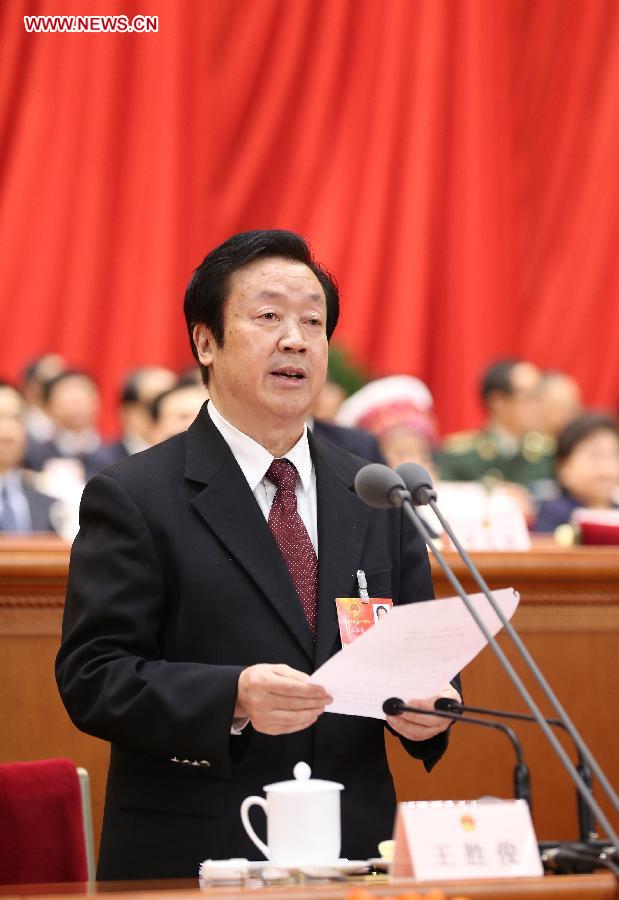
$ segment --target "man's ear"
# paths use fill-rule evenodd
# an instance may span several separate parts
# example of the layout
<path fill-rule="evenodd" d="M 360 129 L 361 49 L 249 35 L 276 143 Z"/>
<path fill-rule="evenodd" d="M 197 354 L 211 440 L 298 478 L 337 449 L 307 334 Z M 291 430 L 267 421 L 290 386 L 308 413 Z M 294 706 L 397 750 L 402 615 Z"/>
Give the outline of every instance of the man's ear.
<path fill-rule="evenodd" d="M 214 339 L 211 332 L 204 323 L 199 323 L 194 326 L 192 335 L 200 363 L 204 366 L 210 365 L 213 360 L 213 353 Z"/>

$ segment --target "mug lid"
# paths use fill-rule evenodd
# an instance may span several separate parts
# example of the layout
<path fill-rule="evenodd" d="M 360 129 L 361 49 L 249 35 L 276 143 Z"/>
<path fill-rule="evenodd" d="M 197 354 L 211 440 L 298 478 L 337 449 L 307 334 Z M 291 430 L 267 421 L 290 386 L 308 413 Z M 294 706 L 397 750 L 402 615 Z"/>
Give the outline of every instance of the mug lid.
<path fill-rule="evenodd" d="M 295 765 L 293 772 L 294 779 L 263 786 L 265 791 L 293 793 L 316 793 L 322 791 L 337 789 L 338 790 L 343 790 L 343 784 L 321 779 L 311 779 L 311 768 L 306 762 L 300 762 Z"/>

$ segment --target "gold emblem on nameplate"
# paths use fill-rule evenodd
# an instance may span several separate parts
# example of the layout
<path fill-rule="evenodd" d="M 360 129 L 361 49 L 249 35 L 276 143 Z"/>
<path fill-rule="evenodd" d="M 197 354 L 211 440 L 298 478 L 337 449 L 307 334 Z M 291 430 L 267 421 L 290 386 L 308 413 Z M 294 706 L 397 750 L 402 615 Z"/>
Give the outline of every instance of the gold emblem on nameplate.
<path fill-rule="evenodd" d="M 470 832 L 474 830 L 476 826 L 474 818 L 470 814 L 466 814 L 461 817 L 460 822 L 464 830 Z"/>

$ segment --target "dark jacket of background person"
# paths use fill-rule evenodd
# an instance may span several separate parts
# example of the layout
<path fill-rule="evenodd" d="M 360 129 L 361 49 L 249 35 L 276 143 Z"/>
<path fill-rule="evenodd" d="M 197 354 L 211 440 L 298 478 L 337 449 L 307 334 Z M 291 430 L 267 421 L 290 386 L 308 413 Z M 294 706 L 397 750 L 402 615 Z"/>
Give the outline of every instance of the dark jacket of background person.
<path fill-rule="evenodd" d="M 20 476 L 21 488 L 26 499 L 30 515 L 31 532 L 42 532 L 55 531 L 50 516 L 50 510 L 55 501 L 53 498 L 37 490 L 29 483 L 28 478 L 24 476 Z M 0 516 L 0 531 L 2 530 Z"/>
<path fill-rule="evenodd" d="M 34 472 L 44 470 L 47 463 L 54 459 L 74 459 L 83 466 L 85 481 L 113 462 L 107 447 L 102 446 L 90 452 L 67 455 L 53 440 L 42 443 L 36 442 L 31 439 L 28 444 L 25 465 Z"/>
<path fill-rule="evenodd" d="M 396 798 L 385 754 L 383 721 L 324 713 L 312 728 L 276 737 L 257 732 L 249 723 L 240 736 L 230 735 L 238 678 L 243 667 L 262 662 L 284 663 L 309 674 L 341 647 L 334 598 L 357 595 L 355 571 L 364 569 L 371 596 L 393 597 L 394 604 L 429 599 L 433 592 L 426 550 L 399 511 L 371 510 L 353 492 L 354 475 L 365 462 L 309 435 L 317 482 L 319 553 L 317 640 L 315 646 L 285 563 L 251 491 L 228 446 L 204 410 L 187 432 L 120 463 L 86 485 L 81 510 L 81 529 L 73 548 L 62 639 L 56 670 L 60 691 L 72 719 L 82 729 L 112 744 L 98 875 L 103 879 L 194 876 L 204 858 L 260 857 L 242 828 L 239 809 L 244 796 L 262 793 L 265 784 L 290 778 L 298 760 L 309 762 L 314 777 L 342 781 L 342 857 L 366 858 L 377 854 L 377 842 L 391 836 Z M 446 748 L 446 732 L 426 742 L 401 741 L 409 753 L 431 768 Z"/>
<path fill-rule="evenodd" d="M 563 524 L 569 523 L 573 512 L 577 509 L 582 507 L 582 503 L 575 498 L 568 491 L 563 490 L 560 496 L 551 500 L 542 501 L 532 530 L 535 532 L 545 533 L 552 532 L 559 526 Z M 614 504 L 612 508 L 617 509 L 617 504 Z"/>
<path fill-rule="evenodd" d="M 376 437 L 361 429 L 340 426 L 330 422 L 317 419 L 313 422 L 312 431 L 315 436 L 361 457 L 367 461 L 384 464 L 385 462 Z"/>
<path fill-rule="evenodd" d="M 50 516 L 50 510 L 56 500 L 37 490 L 28 484 L 27 480 L 23 480 L 22 485 L 30 510 L 33 531 L 55 531 Z"/>
<path fill-rule="evenodd" d="M 121 461 L 131 455 L 131 451 L 121 438 L 118 440 L 108 444 L 104 444 L 97 452 L 96 462 L 98 467 L 97 471 L 101 471 L 109 466 Z"/>
<path fill-rule="evenodd" d="M 532 530 L 539 533 L 553 533 L 557 527 L 570 521 L 571 516 L 574 511 L 581 506 L 581 503 L 568 492 L 564 489 L 559 497 L 541 502 Z"/>
<path fill-rule="evenodd" d="M 551 438 L 534 431 L 525 437 L 516 452 L 508 454 L 502 450 L 500 440 L 490 429 L 481 431 L 465 432 L 450 436 L 444 443 L 439 459 L 439 467 L 442 479 L 448 481 L 474 481 L 491 478 L 529 486 L 536 482 L 552 478 L 554 443 Z"/>

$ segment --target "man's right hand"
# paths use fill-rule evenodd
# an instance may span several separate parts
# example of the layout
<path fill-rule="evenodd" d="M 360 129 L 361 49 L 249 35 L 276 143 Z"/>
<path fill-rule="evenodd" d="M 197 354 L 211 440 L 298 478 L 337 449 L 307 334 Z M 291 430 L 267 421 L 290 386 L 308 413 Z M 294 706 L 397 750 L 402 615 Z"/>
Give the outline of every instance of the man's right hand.
<path fill-rule="evenodd" d="M 322 687 L 309 683 L 309 675 L 285 665 L 258 664 L 244 669 L 239 677 L 236 703 L 234 711 L 234 718 L 248 718 L 255 730 L 267 734 L 274 735 L 297 732 L 313 725 L 332 699 Z"/>

